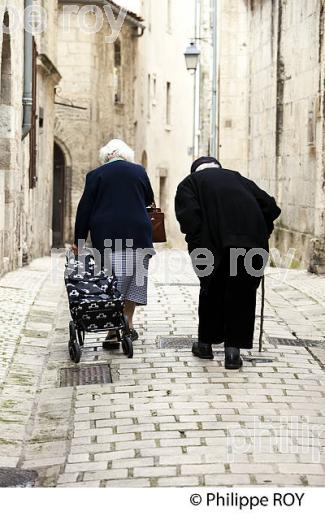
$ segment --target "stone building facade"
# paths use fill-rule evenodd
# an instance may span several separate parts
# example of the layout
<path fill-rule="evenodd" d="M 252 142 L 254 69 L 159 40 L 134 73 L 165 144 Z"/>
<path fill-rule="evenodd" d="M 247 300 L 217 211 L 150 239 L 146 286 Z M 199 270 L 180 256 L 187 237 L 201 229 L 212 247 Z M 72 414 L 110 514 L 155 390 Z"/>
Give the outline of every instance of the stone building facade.
<path fill-rule="evenodd" d="M 31 124 L 29 129 L 24 120 L 23 98 L 24 94 L 24 69 L 26 57 L 26 46 L 24 26 L 24 7 L 30 5 L 44 7 L 45 2 L 24 2 L 20 0 L 0 0 L 0 54 L 1 86 L 0 109 L 0 274 L 21 265 L 33 258 L 49 253 L 52 241 L 51 232 L 51 222 L 53 151 L 54 103 L 54 88 L 60 78 L 59 74 L 54 64 L 56 60 L 56 0 L 46 1 L 46 31 L 34 31 L 34 45 L 30 41 L 33 54 L 30 63 L 30 86 L 34 84 L 27 103 L 32 103 Z"/>
<path fill-rule="evenodd" d="M 155 192 L 156 202 L 165 210 L 169 245 L 183 246 L 184 242 L 174 216 L 174 197 L 177 184 L 188 173 L 191 160 L 193 88 L 193 81 L 185 66 L 184 51 L 193 33 L 193 12 L 194 0 L 174 0 L 159 2 L 153 0 L 133 1 L 123 0 L 114 2 L 96 1 L 90 2 L 102 10 L 105 5 L 132 8 L 137 12 L 129 11 L 117 40 L 111 43 L 104 42 L 111 30 L 105 16 L 100 31 L 81 31 L 81 22 L 93 28 L 95 23 L 94 13 L 83 11 L 89 2 L 83 1 L 73 2 L 78 7 L 75 13 L 68 13 L 67 8 L 72 2 L 68 0 L 59 0 L 58 66 L 62 77 L 56 96 L 55 148 L 58 152 L 58 162 L 64 163 L 64 179 L 60 181 L 62 196 L 54 192 L 54 208 L 58 199 L 64 206 L 57 209 L 58 218 L 54 218 L 54 224 L 61 228 L 61 232 L 56 234 L 56 243 L 61 244 L 72 239 L 75 214 L 84 185 L 86 173 L 98 165 L 98 151 L 110 138 L 121 138 L 136 150 L 136 160 L 147 168 Z M 55 172 L 62 178 L 62 169 L 55 167 Z"/>
<path fill-rule="evenodd" d="M 136 119 L 137 123 L 136 142 L 137 157 L 147 167 L 156 197 L 156 202 L 165 213 L 168 240 L 167 247 L 185 247 L 185 243 L 176 220 L 174 210 L 174 199 L 177 185 L 189 172 L 192 159 L 193 125 L 193 76 L 187 71 L 184 57 L 184 53 L 195 33 L 194 20 L 195 0 L 143 0 L 141 13 L 145 21 L 146 29 L 139 43 L 137 66 L 136 97 Z"/>
<path fill-rule="evenodd" d="M 106 38 L 111 34 L 111 28 L 103 10 L 104 6 L 108 4 L 114 7 L 116 3 L 97 1 L 91 2 L 97 11 L 86 11 L 88 1 L 73 2 L 76 10 L 70 14 L 68 8 L 72 2 L 59 0 L 58 25 L 58 64 L 62 77 L 59 87 L 56 91 L 56 102 L 54 135 L 56 155 L 55 159 L 54 182 L 58 187 L 54 192 L 53 209 L 54 244 L 59 245 L 72 240 L 75 215 L 78 203 L 83 190 L 86 174 L 99 165 L 99 149 L 114 137 L 125 140 L 131 147 L 135 146 L 136 127 L 134 106 L 136 71 L 135 66 L 137 49 L 143 26 L 140 17 L 129 11 L 116 41 L 107 42 Z M 95 30 L 96 19 L 95 15 L 102 18 L 101 30 Z M 115 17 L 119 12 L 114 10 Z"/>
<path fill-rule="evenodd" d="M 291 247 L 296 251 L 293 265 L 308 268 L 316 272 L 325 271 L 325 98 L 325 4 L 324 0 L 220 0 L 219 6 L 219 153 L 221 160 L 226 167 L 239 169 L 244 174 L 256 181 L 276 197 L 282 209 L 282 214 L 277 224 L 275 243 L 284 256 Z"/>
<path fill-rule="evenodd" d="M 52 245 L 61 245 L 72 239 L 75 212 L 83 188 L 86 173 L 98 165 L 98 149 L 112 137 L 122 138 L 136 149 L 136 160 L 146 166 L 154 188 L 157 203 L 165 210 L 169 246 L 186 247 L 174 217 L 174 197 L 177 184 L 188 174 L 193 152 L 193 78 L 186 70 L 183 52 L 193 37 L 198 38 L 201 54 L 199 77 L 200 116 L 196 139 L 198 154 L 208 154 L 211 126 L 211 0 L 93 0 L 91 5 L 102 9 L 109 4 L 116 19 L 121 5 L 129 9 L 116 39 L 106 43 L 105 39 L 112 31 L 109 21 L 104 15 L 101 28 L 93 29 L 98 21 L 87 0 L 0 0 L 0 63 L 1 81 L 0 104 L 0 273 L 49 252 Z M 283 211 L 274 236 L 274 243 L 284 255 L 292 247 L 296 251 L 294 265 L 307 267 L 317 272 L 324 270 L 325 214 L 325 125 L 324 0 L 219 0 L 218 5 L 218 38 L 219 58 L 217 127 L 219 156 L 224 166 L 237 169 L 275 195 Z M 26 4 L 45 8 L 47 28 L 35 35 L 33 64 L 34 78 L 32 130 L 24 131 L 24 67 L 25 35 L 23 26 L 17 28 L 15 12 L 21 17 Z M 194 19 L 195 5 L 199 10 L 199 27 L 195 29 Z M 67 14 L 66 6 L 78 10 Z"/>

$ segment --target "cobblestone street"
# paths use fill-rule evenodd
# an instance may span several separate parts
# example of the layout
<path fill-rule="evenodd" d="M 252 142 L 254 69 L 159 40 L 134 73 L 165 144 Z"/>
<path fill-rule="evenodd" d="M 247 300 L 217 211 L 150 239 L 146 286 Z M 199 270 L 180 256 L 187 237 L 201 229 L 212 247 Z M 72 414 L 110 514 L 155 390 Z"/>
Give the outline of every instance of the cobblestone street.
<path fill-rule="evenodd" d="M 244 368 L 237 372 L 224 371 L 222 346 L 216 346 L 214 362 L 193 358 L 188 336 L 196 337 L 198 283 L 187 260 L 186 269 L 179 270 L 176 254 L 161 251 L 152 262 L 148 306 L 137 311 L 136 326 L 141 338 L 135 345 L 134 359 L 129 360 L 120 352 L 111 353 L 97 348 L 100 342 L 90 335 L 80 365 L 109 363 L 113 382 L 109 384 L 60 387 L 60 372 L 62 368 L 74 367 L 68 356 L 68 304 L 63 282 L 63 259 L 60 265 L 60 275 L 56 281 L 51 277 L 51 259 L 43 258 L 0 279 L 1 310 L 0 321 L 0 467 L 37 470 L 37 486 L 100 487 L 126 487 L 292 485 L 325 486 L 325 339 L 325 279 L 302 271 L 269 269 L 266 278 L 265 336 L 263 354 L 258 353 L 259 319 L 256 328 L 256 345 L 253 352 L 244 355 Z M 165 338 L 173 336 L 175 340 L 166 346 Z M 302 345 L 296 339 L 310 340 Z M 185 253 L 177 253 L 186 259 Z"/>

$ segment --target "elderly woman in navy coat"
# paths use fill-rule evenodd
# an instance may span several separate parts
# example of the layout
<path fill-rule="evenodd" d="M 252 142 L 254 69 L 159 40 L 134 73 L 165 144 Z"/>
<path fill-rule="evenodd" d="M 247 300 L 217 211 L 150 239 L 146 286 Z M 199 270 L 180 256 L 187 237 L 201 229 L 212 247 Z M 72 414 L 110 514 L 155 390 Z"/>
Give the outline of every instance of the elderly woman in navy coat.
<path fill-rule="evenodd" d="M 154 202 L 154 194 L 147 173 L 143 167 L 134 163 L 134 152 L 122 141 L 116 139 L 111 141 L 100 150 L 100 158 L 103 165 L 87 174 L 84 192 L 79 203 L 76 218 L 74 252 L 78 250 L 90 235 L 93 247 L 100 253 L 102 264 L 107 268 L 107 251 L 109 251 L 113 269 L 118 280 L 118 288 L 125 298 L 125 314 L 128 319 L 133 341 L 139 338 L 133 326 L 133 317 L 136 305 L 147 305 L 147 279 L 149 260 L 154 253 L 152 238 L 152 227 L 146 208 Z M 105 346 L 109 347 L 109 340 L 114 339 L 109 334 Z"/>

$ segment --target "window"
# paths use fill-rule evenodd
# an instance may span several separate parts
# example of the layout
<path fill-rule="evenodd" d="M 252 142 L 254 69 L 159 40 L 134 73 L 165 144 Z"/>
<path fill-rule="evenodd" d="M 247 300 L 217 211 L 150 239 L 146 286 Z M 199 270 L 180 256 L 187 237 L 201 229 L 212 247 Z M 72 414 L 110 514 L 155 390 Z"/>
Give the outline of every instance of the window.
<path fill-rule="evenodd" d="M 316 103 L 314 98 L 313 98 L 309 100 L 308 115 L 308 123 L 307 127 L 308 133 L 308 146 L 313 149 L 316 145 L 316 137 L 317 119 L 316 115 L 317 109 L 316 110 L 317 103 Z"/>
<path fill-rule="evenodd" d="M 142 154 L 141 163 L 143 167 L 147 170 L 148 166 L 148 159 L 147 152 L 144 150 Z"/>
<path fill-rule="evenodd" d="M 151 115 L 151 76 L 152 75 L 148 74 L 147 83 L 147 118 L 150 119 Z"/>
<path fill-rule="evenodd" d="M 167 172 L 165 168 L 161 168 L 163 169 L 160 169 L 159 184 L 159 205 L 162 210 L 165 214 L 168 212 L 168 200 L 167 179 Z"/>
<path fill-rule="evenodd" d="M 166 0 L 167 2 L 167 31 L 170 32 L 171 32 L 172 28 L 172 8 L 171 1 L 173 0 Z"/>
<path fill-rule="evenodd" d="M 154 77 L 153 82 L 153 104 L 156 105 L 157 103 L 157 81 L 156 77 Z"/>
<path fill-rule="evenodd" d="M 121 42 L 118 38 L 114 44 L 114 100 L 116 104 L 120 104 L 123 100 L 122 95 L 123 86 L 122 75 L 122 51 Z"/>
<path fill-rule="evenodd" d="M 170 126 L 171 122 L 171 83 L 169 82 L 167 82 L 166 87 L 166 125 L 169 126 Z"/>
<path fill-rule="evenodd" d="M 114 45 L 114 66 L 116 67 L 120 67 L 122 63 L 121 48 L 121 44 L 120 40 L 116 40 L 115 44 Z"/>
<path fill-rule="evenodd" d="M 38 113 L 39 126 L 40 132 L 42 132 L 44 128 L 44 111 L 43 107 L 39 107 L 39 111 L 38 109 L 39 115 Z"/>
<path fill-rule="evenodd" d="M 11 43 L 9 34 L 3 33 L 2 51 L 1 60 L 1 83 L 0 100 L 0 104 L 7 105 L 7 106 L 11 104 Z M 9 27 L 9 16 L 7 11 L 4 16 L 3 25 L 8 29 Z"/>
<path fill-rule="evenodd" d="M 148 22 L 148 28 L 149 32 L 151 32 L 152 24 L 152 11 L 151 0 L 147 0 L 148 10 L 148 14 L 147 18 Z"/>

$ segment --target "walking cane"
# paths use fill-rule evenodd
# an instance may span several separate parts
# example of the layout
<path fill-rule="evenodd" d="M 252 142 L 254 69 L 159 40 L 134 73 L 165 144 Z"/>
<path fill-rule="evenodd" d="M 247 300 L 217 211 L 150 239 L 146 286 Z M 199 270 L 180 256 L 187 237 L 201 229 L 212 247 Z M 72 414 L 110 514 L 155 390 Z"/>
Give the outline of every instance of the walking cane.
<path fill-rule="evenodd" d="M 259 352 L 261 353 L 263 349 L 263 344 L 264 324 L 264 318 L 265 298 L 265 276 L 263 276 L 262 279 L 262 286 L 261 303 L 261 307 L 260 326 L 259 347 Z"/>

